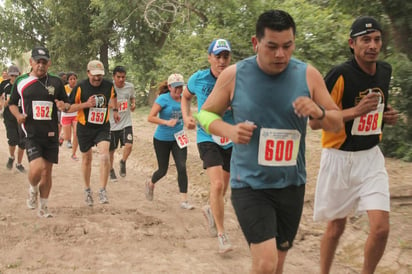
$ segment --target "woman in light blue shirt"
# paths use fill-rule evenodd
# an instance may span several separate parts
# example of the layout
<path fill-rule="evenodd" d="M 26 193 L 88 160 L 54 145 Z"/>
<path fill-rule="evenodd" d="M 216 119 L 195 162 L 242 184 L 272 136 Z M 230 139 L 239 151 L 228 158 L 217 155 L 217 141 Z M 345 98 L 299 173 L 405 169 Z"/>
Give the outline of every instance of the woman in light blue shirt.
<path fill-rule="evenodd" d="M 171 74 L 166 82 L 161 83 L 158 90 L 159 94 L 153 105 L 148 117 L 148 121 L 158 125 L 155 132 L 153 140 L 154 147 L 158 163 L 158 168 L 153 174 L 150 181 L 146 181 L 146 198 L 151 201 L 153 198 L 153 194 L 155 185 L 160 179 L 166 175 L 169 164 L 169 157 L 171 152 L 176 165 L 178 177 L 178 183 L 181 196 L 181 208 L 186 209 L 193 209 L 194 207 L 188 203 L 187 197 L 188 181 L 186 168 L 187 152 L 187 136 L 184 131 L 181 110 L 181 95 L 183 90 L 184 82 L 183 76 L 179 74 Z"/>

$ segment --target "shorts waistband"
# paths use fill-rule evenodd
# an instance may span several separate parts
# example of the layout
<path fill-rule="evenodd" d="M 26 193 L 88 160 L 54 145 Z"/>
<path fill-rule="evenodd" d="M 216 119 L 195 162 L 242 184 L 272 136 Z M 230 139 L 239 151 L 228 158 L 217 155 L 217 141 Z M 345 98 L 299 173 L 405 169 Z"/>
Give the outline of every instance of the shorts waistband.
<path fill-rule="evenodd" d="M 348 156 L 352 157 L 363 156 L 367 155 L 371 153 L 375 153 L 377 151 L 375 150 L 380 150 L 378 146 L 377 145 L 367 150 L 355 151 L 346 151 L 340 150 L 333 148 L 324 148 L 323 147 L 322 152 L 325 151 L 325 152 L 340 156 Z"/>

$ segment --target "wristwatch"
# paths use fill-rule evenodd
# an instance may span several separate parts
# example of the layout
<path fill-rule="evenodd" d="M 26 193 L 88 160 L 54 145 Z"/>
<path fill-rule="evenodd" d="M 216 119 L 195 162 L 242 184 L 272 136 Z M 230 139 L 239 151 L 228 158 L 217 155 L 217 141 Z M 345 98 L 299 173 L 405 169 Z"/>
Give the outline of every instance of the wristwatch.
<path fill-rule="evenodd" d="M 324 107 L 320 106 L 322 105 L 317 104 L 317 106 L 321 109 L 322 113 L 322 114 L 321 116 L 317 118 L 313 118 L 312 116 L 309 116 L 310 121 L 311 120 L 315 119 L 316 120 L 323 120 L 326 114 L 325 111 Z"/>

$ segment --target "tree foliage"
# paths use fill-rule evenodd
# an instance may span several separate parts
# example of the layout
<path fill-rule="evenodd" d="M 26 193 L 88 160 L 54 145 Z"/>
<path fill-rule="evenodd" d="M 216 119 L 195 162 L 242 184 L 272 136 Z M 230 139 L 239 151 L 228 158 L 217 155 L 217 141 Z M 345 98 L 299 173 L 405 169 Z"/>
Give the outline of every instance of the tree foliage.
<path fill-rule="evenodd" d="M 326 73 L 332 66 L 350 57 L 347 41 L 350 24 L 358 15 L 372 15 L 380 21 L 384 28 L 384 45 L 382 58 L 390 61 L 394 68 L 391 96 L 393 105 L 400 111 L 402 118 L 399 126 L 385 129 L 385 136 L 383 146 L 385 152 L 396 157 L 404 157 L 407 153 L 401 154 L 405 149 L 391 149 L 395 143 L 397 147 L 409 148 L 411 152 L 412 126 L 410 126 L 412 104 L 411 61 L 412 2 L 397 0 L 373 0 L 366 2 L 351 0 L 344 1 L 334 0 L 258 0 L 254 1 L 240 0 L 144 0 L 120 0 L 116 1 L 102 0 L 5 0 L 4 6 L 0 6 L 0 11 L 3 15 L 0 19 L 0 60 L 4 60 L 4 64 L 28 57 L 22 53 L 28 52 L 34 45 L 41 44 L 47 46 L 51 53 L 53 64 L 51 68 L 54 72 L 71 70 L 77 72 L 81 77 L 85 77 L 87 62 L 92 59 L 100 59 L 105 65 L 107 72 L 106 76 L 110 78 L 110 70 L 116 65 L 125 65 L 128 71 L 128 80 L 134 83 L 138 92 L 138 103 L 147 104 L 148 92 L 158 83 L 166 79 L 171 72 L 180 72 L 187 78 L 197 70 L 208 67 L 207 56 L 207 47 L 214 38 L 226 38 L 232 43 L 232 57 L 233 63 L 252 54 L 251 36 L 255 33 L 255 22 L 258 15 L 263 11 L 274 7 L 288 11 L 295 19 L 297 26 L 296 47 L 295 56 L 317 67 L 322 73 Z"/>

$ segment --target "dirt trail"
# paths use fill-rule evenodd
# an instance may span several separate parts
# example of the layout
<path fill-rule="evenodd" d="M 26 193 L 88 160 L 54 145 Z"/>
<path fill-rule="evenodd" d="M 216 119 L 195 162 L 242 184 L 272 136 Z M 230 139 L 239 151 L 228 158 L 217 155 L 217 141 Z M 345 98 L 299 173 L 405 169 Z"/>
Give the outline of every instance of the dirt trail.
<path fill-rule="evenodd" d="M 53 167 L 53 187 L 48 206 L 56 217 L 48 219 L 39 219 L 34 211 L 28 210 L 25 205 L 28 187 L 27 176 L 6 169 L 7 151 L 4 124 L 0 124 L 0 143 L 4 149 L 0 153 L 0 219 L 0 274 L 7 273 L 248 273 L 250 266 L 250 254 L 227 195 L 225 223 L 228 234 L 236 250 L 224 256 L 217 254 L 217 240 L 208 236 L 204 219 L 200 209 L 207 201 L 209 185 L 207 177 L 202 169 L 195 142 L 195 132 L 188 132 L 191 143 L 189 147 L 188 168 L 190 201 L 197 207 L 189 212 L 180 208 L 175 166 L 171 164 L 168 175 L 157 184 L 153 203 L 144 198 L 144 182 L 157 166 L 151 139 L 156 126 L 146 122 L 147 109 L 134 113 L 134 127 L 135 143 L 133 152 L 127 163 L 127 176 L 114 183 L 109 182 L 107 191 L 110 203 L 106 205 L 95 204 L 91 209 L 84 204 L 80 164 L 70 159 L 70 150 L 63 146 L 60 153 L 59 164 Z M 412 273 L 412 164 L 387 158 L 387 166 L 391 180 L 392 206 L 390 239 L 377 273 Z M 325 224 L 312 222 L 313 195 L 320 154 L 319 133 L 308 130 L 307 157 L 308 180 L 305 206 L 299 231 L 294 247 L 289 253 L 284 273 L 319 273 L 319 243 Z M 337 252 L 333 273 L 359 273 L 362 262 L 363 245 L 368 233 L 367 219 L 363 216 L 351 218 Z M 98 154 L 94 154 L 92 174 L 92 189 L 97 202 L 98 176 Z M 115 153 L 115 170 L 119 170 L 120 151 Z M 23 163 L 28 166 L 26 158 Z"/>

